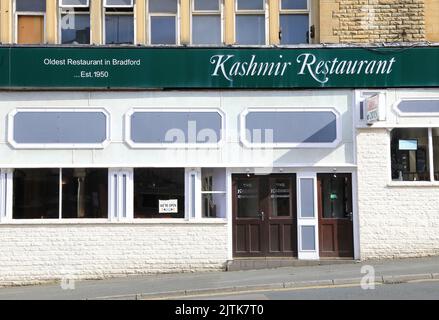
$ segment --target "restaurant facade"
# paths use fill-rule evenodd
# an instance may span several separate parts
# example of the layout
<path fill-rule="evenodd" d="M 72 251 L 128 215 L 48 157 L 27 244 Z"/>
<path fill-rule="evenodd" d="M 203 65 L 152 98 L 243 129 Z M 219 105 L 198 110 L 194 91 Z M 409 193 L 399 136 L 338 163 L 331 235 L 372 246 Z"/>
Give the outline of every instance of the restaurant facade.
<path fill-rule="evenodd" d="M 438 41 L 439 32 L 433 26 L 436 1 L 401 0 L 410 9 L 402 15 L 390 5 L 377 4 L 378 14 L 360 21 L 349 13 L 365 10 L 363 1 L 167 0 L 80 0 L 4 1 L 0 1 L 0 152 L 0 285 L 33 283 L 50 280 L 87 279 L 153 273 L 186 272 L 284 266 L 309 263 L 439 255 L 439 83 L 439 46 L 426 40 Z M 365 23 L 378 25 L 379 35 L 371 28 L 359 29 Z M 402 19 L 418 20 L 420 25 L 398 23 Z M 361 24 L 351 31 L 347 18 Z M 391 28 L 384 21 L 393 21 L 396 28 Z"/>

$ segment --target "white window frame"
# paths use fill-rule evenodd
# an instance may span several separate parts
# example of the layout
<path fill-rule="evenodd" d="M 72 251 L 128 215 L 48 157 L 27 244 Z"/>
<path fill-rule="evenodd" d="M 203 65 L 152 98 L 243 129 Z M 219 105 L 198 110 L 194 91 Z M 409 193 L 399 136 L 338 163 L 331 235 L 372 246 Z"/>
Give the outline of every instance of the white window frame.
<path fill-rule="evenodd" d="M 226 196 L 227 198 L 227 170 L 222 168 L 211 168 L 207 167 L 205 168 L 201 168 L 200 178 L 201 188 L 200 193 L 201 195 L 200 202 L 202 202 L 202 196 L 205 194 L 220 194 L 224 195 L 224 199 L 225 203 L 227 201 Z M 203 169 L 217 169 L 224 170 L 224 181 L 225 183 L 224 190 L 214 190 L 214 188 L 212 184 L 212 190 L 210 191 L 203 191 L 202 180 L 202 173 Z M 216 217 L 205 217 L 203 216 L 202 207 L 202 203 L 201 205 L 201 218 L 204 219 L 211 219 Z M 224 217 L 219 217 L 224 219 L 227 215 L 227 213 L 224 213 Z M 212 181 L 214 178 L 214 176 L 212 176 Z"/>
<path fill-rule="evenodd" d="M 63 0 L 60 0 L 59 3 L 59 7 L 62 8 L 85 8 L 90 6 L 90 0 L 86 0 L 87 2 L 87 4 L 85 5 L 75 5 L 63 4 Z"/>
<path fill-rule="evenodd" d="M 147 41 L 148 45 L 155 46 L 172 46 L 179 45 L 180 43 L 180 13 L 181 7 L 180 0 L 176 0 L 177 2 L 177 12 L 175 13 L 165 13 L 167 12 L 159 13 L 154 13 L 156 12 L 151 13 L 149 10 L 149 0 L 146 4 L 147 18 L 148 16 L 147 27 L 148 27 L 147 34 Z M 151 41 L 152 37 L 151 36 L 151 17 L 174 17 L 175 19 L 175 43 L 173 44 L 152 44 Z"/>
<path fill-rule="evenodd" d="M 0 223 L 3 222 L 12 220 L 12 215 L 13 193 L 13 169 L 0 169 Z"/>
<path fill-rule="evenodd" d="M 134 216 L 134 178 L 134 168 L 108 168 L 108 215 L 110 221 L 118 221 L 133 220 Z M 125 190 L 123 187 L 123 182 L 125 176 L 126 181 Z M 125 201 L 121 200 L 125 199 Z"/>
<path fill-rule="evenodd" d="M 7 142 L 15 149 L 104 149 L 110 142 L 110 114 L 108 110 L 104 108 L 76 107 L 73 108 L 59 107 L 37 108 L 19 107 L 11 111 L 7 116 L 8 132 Z M 14 141 L 14 118 L 17 113 L 21 113 L 24 112 L 42 112 L 40 113 L 49 112 L 87 112 L 94 113 L 98 112 L 103 113 L 106 118 L 106 139 L 101 143 L 78 143 L 74 144 L 66 143 L 18 143 Z"/>
<path fill-rule="evenodd" d="M 13 1 L 14 22 L 14 35 L 15 43 L 18 43 L 18 17 L 21 16 L 43 16 L 43 43 L 47 43 L 47 38 L 46 25 L 47 27 L 46 20 L 46 15 L 47 9 L 46 7 L 46 12 L 30 11 L 17 11 L 16 8 L 16 1 Z"/>
<path fill-rule="evenodd" d="M 409 126 L 400 126 L 389 128 L 388 133 L 388 143 L 387 147 L 388 151 L 387 157 L 388 169 L 388 186 L 424 186 L 439 185 L 439 180 L 435 180 L 434 172 L 434 160 L 433 129 L 439 129 L 439 126 L 427 127 L 412 126 L 408 125 Z M 430 181 L 420 181 L 422 180 L 413 181 L 405 180 L 407 181 L 392 180 L 392 151 L 391 147 L 392 137 L 392 130 L 397 129 L 414 129 L 412 128 L 421 129 L 427 129 L 428 145 L 428 157 L 429 175 Z"/>
<path fill-rule="evenodd" d="M 405 97 L 400 98 L 393 104 L 392 108 L 395 113 L 400 117 L 413 117 L 417 118 L 422 117 L 439 117 L 439 112 L 404 112 L 402 111 L 398 108 L 401 103 L 405 101 L 429 101 L 433 100 L 438 101 L 438 105 L 439 103 L 439 96 L 433 96 L 431 97 L 409 97 L 405 98 Z"/>
<path fill-rule="evenodd" d="M 194 220 L 198 220 L 202 219 L 201 206 L 201 168 L 185 168 L 185 215 L 184 219 L 189 221 Z M 175 219 L 181 219 L 180 217 Z"/>
<path fill-rule="evenodd" d="M 297 213 L 298 255 L 298 259 L 310 260 L 314 260 L 319 259 L 319 235 L 318 214 L 319 216 L 318 207 L 317 180 L 317 176 L 315 172 L 297 172 L 296 177 L 297 203 Z M 313 181 L 314 211 L 314 217 L 303 217 L 301 207 L 301 189 L 300 183 L 302 179 L 310 179 Z M 309 226 L 314 227 L 315 235 L 314 241 L 315 243 L 315 250 L 306 250 L 302 249 L 302 227 Z"/>
<path fill-rule="evenodd" d="M 103 7 L 102 16 L 103 17 L 102 22 L 102 36 L 103 36 L 102 40 L 104 44 L 108 44 L 106 42 L 106 18 L 105 20 L 106 15 L 118 15 L 133 16 L 133 40 L 132 44 L 116 44 L 119 45 L 135 45 L 137 44 L 136 39 L 136 15 L 134 5 L 133 6 L 105 6 Z M 113 12 L 108 12 L 107 13 L 106 8 L 130 8 L 132 7 L 134 11 L 130 12 L 119 11 Z"/>
<path fill-rule="evenodd" d="M 93 33 L 91 21 L 91 11 L 89 5 L 87 6 L 67 6 L 65 7 L 59 6 L 58 23 L 58 44 L 62 44 L 62 25 L 61 20 L 62 22 L 62 16 L 66 14 L 75 15 L 89 15 L 90 21 L 90 34 L 89 39 L 90 37 L 90 42 L 87 44 L 92 44 L 92 37 Z M 87 11 L 81 11 L 77 12 L 70 10 L 68 10 L 72 8 L 89 8 L 89 10 Z M 77 44 L 80 45 L 88 45 L 86 44 Z"/>
<path fill-rule="evenodd" d="M 264 15 L 265 27 L 265 43 L 262 45 L 268 45 L 269 43 L 269 15 L 268 4 L 266 0 L 263 0 L 264 9 L 250 10 L 239 10 L 238 7 L 238 1 L 236 0 L 235 3 L 234 24 L 234 34 L 235 44 L 245 46 L 259 46 L 259 44 L 250 44 L 252 45 L 241 44 L 237 43 L 237 38 L 236 19 L 238 15 Z"/>
<path fill-rule="evenodd" d="M 193 22 L 193 17 L 196 16 L 220 16 L 220 33 L 221 31 L 220 40 L 221 44 L 224 44 L 224 4 L 223 0 L 217 0 L 219 3 L 219 11 L 203 10 L 195 10 L 195 0 L 191 0 L 191 5 L 190 26 L 190 43 L 193 44 L 193 28 L 192 30 Z M 217 45 L 215 44 L 204 44 L 207 45 Z M 194 44 L 197 45 L 199 44 Z"/>
<path fill-rule="evenodd" d="M 125 134 L 124 132 L 125 141 L 131 148 L 140 149 L 138 148 L 149 149 L 170 149 L 193 148 L 199 149 L 220 148 L 224 145 L 225 141 L 226 126 L 225 119 L 225 113 L 219 108 L 196 108 L 174 107 L 151 108 L 145 107 L 136 107 L 129 110 L 125 115 Z M 173 113 L 177 112 L 182 113 L 201 112 L 212 113 L 218 113 L 221 118 L 221 127 L 219 141 L 216 143 L 136 143 L 131 138 L 131 116 L 137 112 L 169 112 Z"/>
<path fill-rule="evenodd" d="M 280 28 L 280 16 L 283 15 L 300 15 L 307 14 L 308 16 L 308 42 L 304 44 L 308 44 L 312 43 L 312 41 L 310 33 L 310 29 L 312 25 L 312 19 L 311 4 L 311 0 L 307 0 L 307 9 L 283 9 L 282 6 L 282 0 L 279 0 L 279 32 L 281 31 Z M 280 43 L 281 39 L 279 39 Z M 284 45 L 288 45 L 290 44 L 286 44 Z"/>
<path fill-rule="evenodd" d="M 132 0 L 130 0 L 131 4 L 127 5 L 111 5 L 107 4 L 107 1 L 109 0 L 104 0 L 103 7 L 106 8 L 133 8 L 134 6 L 134 1 Z"/>
<path fill-rule="evenodd" d="M 342 139 L 342 131 L 341 116 L 337 109 L 333 107 L 317 108 L 293 107 L 247 107 L 240 115 L 240 140 L 243 145 L 248 148 L 334 148 L 338 146 Z M 250 113 L 254 113 L 257 112 L 273 112 L 271 113 L 280 112 L 330 112 L 334 114 L 336 118 L 336 138 L 333 142 L 327 143 L 257 143 L 253 143 L 247 140 L 246 133 L 247 126 L 246 125 L 246 116 Z"/>

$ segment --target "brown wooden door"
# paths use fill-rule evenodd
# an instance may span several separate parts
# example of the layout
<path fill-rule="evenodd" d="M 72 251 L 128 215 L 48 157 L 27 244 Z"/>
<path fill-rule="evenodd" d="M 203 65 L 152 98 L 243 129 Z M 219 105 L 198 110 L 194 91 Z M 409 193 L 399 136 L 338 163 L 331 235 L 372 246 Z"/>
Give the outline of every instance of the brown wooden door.
<path fill-rule="evenodd" d="M 18 15 L 17 38 L 17 42 L 20 44 L 42 44 L 44 41 L 44 16 L 40 15 Z"/>
<path fill-rule="evenodd" d="M 261 176 L 233 175 L 233 230 L 234 256 L 241 257 L 286 256 L 297 256 L 297 232 L 295 179 L 294 175 L 279 175 Z"/>
<path fill-rule="evenodd" d="M 353 233 L 352 210 L 352 183 L 351 174 L 338 174 L 318 174 L 318 199 L 319 221 L 319 237 L 320 257 L 348 257 L 353 258 Z"/>

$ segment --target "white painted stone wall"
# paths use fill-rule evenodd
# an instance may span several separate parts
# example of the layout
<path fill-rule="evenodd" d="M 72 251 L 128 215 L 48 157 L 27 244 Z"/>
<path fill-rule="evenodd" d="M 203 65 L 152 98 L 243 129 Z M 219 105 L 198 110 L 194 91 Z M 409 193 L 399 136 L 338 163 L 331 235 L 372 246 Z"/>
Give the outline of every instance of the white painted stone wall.
<path fill-rule="evenodd" d="M 48 224 L 0 225 L 0 285 L 35 283 L 43 281 L 67 279 L 99 279 L 109 277 L 139 274 L 220 270 L 224 269 L 227 258 L 227 227 L 225 223 L 113 223 L 105 222 L 96 224 L 84 223 L 72 224 L 60 223 Z"/>
<path fill-rule="evenodd" d="M 358 177 L 358 188 L 361 259 L 378 258 L 390 258 L 417 257 L 433 255 L 439 255 L 439 185 L 426 184 L 422 186 L 391 186 L 390 181 L 390 139 L 387 129 L 359 129 L 357 133 Z"/>

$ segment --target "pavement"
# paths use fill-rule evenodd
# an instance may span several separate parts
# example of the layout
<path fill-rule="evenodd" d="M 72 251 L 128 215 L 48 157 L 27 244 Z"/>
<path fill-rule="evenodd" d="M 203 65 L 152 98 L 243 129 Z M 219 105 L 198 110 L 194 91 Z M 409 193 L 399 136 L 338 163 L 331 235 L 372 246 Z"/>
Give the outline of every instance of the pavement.
<path fill-rule="evenodd" d="M 299 288 L 293 288 L 277 289 L 266 291 L 260 291 L 242 292 L 234 294 L 211 294 L 180 298 L 179 300 L 439 300 L 439 279 L 433 280 L 419 280 L 389 285 L 381 284 L 377 284 L 372 288 L 364 289 L 357 285 L 346 285 Z"/>
<path fill-rule="evenodd" d="M 101 280 L 76 281 L 63 286 L 59 283 L 42 285 L 0 288 L 0 300 L 12 299 L 25 300 L 31 299 L 46 300 L 72 299 L 76 300 L 89 299 L 161 299 L 223 293 L 236 294 L 242 292 L 291 288 L 300 288 L 326 286 L 326 287 L 355 284 L 359 284 L 365 275 L 374 277 L 376 284 L 399 284 L 411 281 L 439 279 L 439 257 L 409 259 L 366 261 L 359 263 L 324 265 L 240 271 L 164 274 L 141 276 L 131 276 Z"/>

